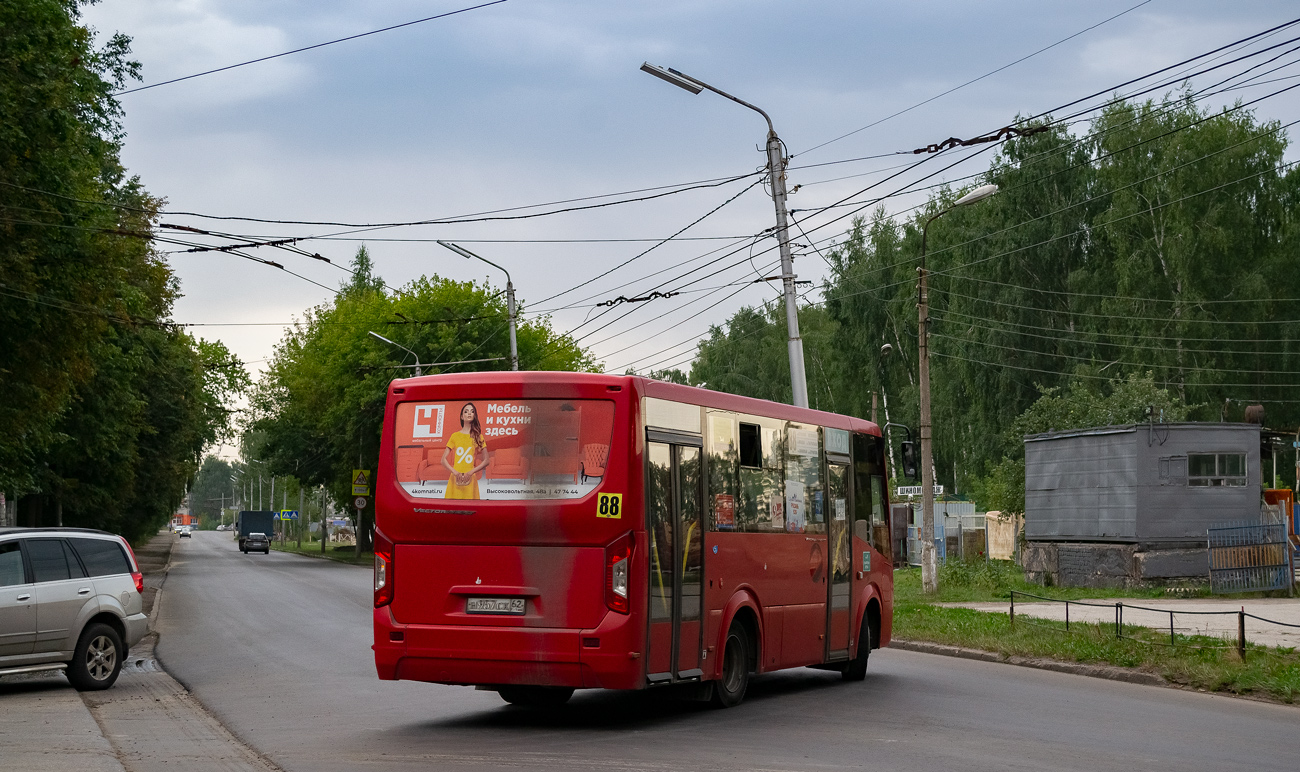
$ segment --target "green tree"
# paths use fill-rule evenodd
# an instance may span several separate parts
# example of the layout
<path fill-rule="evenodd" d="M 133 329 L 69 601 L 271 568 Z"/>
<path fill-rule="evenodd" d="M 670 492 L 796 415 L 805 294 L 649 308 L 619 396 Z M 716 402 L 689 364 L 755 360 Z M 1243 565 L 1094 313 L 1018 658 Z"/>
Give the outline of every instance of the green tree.
<path fill-rule="evenodd" d="M 138 64 L 129 60 L 129 39 L 117 34 L 96 48 L 91 31 L 78 24 L 81 3 L 70 0 L 13 0 L 0 5 L 0 193 L 0 428 L 0 488 L 21 492 L 36 487 L 42 452 L 54 441 L 54 426 L 72 399 L 73 389 L 91 379 L 96 364 L 92 348 L 110 329 L 136 326 L 139 300 L 122 287 L 121 274 L 130 272 L 147 248 L 145 240 L 115 235 L 119 231 L 139 232 L 156 206 L 134 179 L 127 179 L 118 157 L 121 144 L 120 107 L 110 95 L 138 73 Z"/>
<path fill-rule="evenodd" d="M 698 344 L 698 355 L 692 366 L 689 378 L 691 384 L 725 392 L 788 403 L 792 397 L 787 341 L 788 335 L 783 306 L 777 301 L 756 308 L 746 307 L 735 313 L 724 326 L 712 326 L 707 337 Z M 840 358 L 835 355 L 832 341 L 838 326 L 821 307 L 807 306 L 799 311 L 800 334 L 803 340 L 810 406 L 816 409 L 849 413 L 860 406 L 849 401 L 849 391 L 843 384 L 843 371 Z"/>
<path fill-rule="evenodd" d="M 350 470 L 376 467 L 388 384 L 392 379 L 413 376 L 411 355 L 369 335 L 372 330 L 416 352 L 426 374 L 508 369 L 508 315 L 503 294 L 477 282 L 459 282 L 435 276 L 420 278 L 392 292 L 374 274 L 368 252 L 362 247 L 353 262 L 353 275 L 335 300 L 311 310 L 303 322 L 287 332 L 252 397 L 254 419 L 245 435 L 244 456 L 265 461 L 273 474 L 291 476 L 309 485 L 324 485 L 338 507 L 351 507 Z M 517 342 L 521 370 L 592 370 L 596 363 L 567 336 L 554 333 L 546 318 L 518 323 Z M 368 548 L 368 527 L 359 523 L 364 548 Z"/>
<path fill-rule="evenodd" d="M 228 509 L 235 508 L 237 499 L 236 484 L 234 480 L 236 476 L 236 467 L 231 463 L 213 455 L 207 455 L 202 460 L 189 492 L 189 498 L 191 513 L 201 518 L 203 523 L 220 521 L 222 504 Z"/>
<path fill-rule="evenodd" d="M 1016 448 L 991 468 L 988 474 L 974 481 L 975 499 L 984 508 L 1011 514 L 1023 514 L 1025 497 L 1025 468 L 1023 438 L 1028 435 L 1057 431 L 1152 422 L 1157 423 L 1186 421 L 1197 406 L 1187 406 L 1175 391 L 1157 386 L 1151 373 L 1141 375 L 1134 373 L 1123 379 L 1076 378 L 1063 387 L 1041 387 L 1042 396 L 1015 419 L 1005 438 L 1007 445 Z"/>
<path fill-rule="evenodd" d="M 116 34 L 97 48 L 91 31 L 78 23 L 82 3 L 71 0 L 13 0 L 0 8 L 0 263 L 0 488 L 19 497 L 20 522 L 40 526 L 56 522 L 114 530 L 136 541 L 160 527 L 178 506 L 203 449 L 230 426 L 228 403 L 248 379 L 222 345 L 195 340 L 168 322 L 179 287 L 165 261 L 154 251 L 149 234 L 162 204 L 120 165 L 122 112 L 112 94 L 138 75 L 138 65 L 129 60 L 129 39 Z"/>
<path fill-rule="evenodd" d="M 1061 126 L 1005 143 L 983 177 L 1001 188 L 998 196 L 974 206 L 955 209 L 929 227 L 927 266 L 930 271 L 931 361 L 936 466 L 939 481 L 964 489 L 1021 453 L 1019 437 L 1007 430 L 1044 392 L 1088 382 L 1103 392 L 1149 372 L 1155 385 L 1178 395 L 1182 404 L 1198 405 L 1187 415 L 1204 420 L 1240 419 L 1243 403 L 1276 400 L 1269 408 L 1270 424 L 1288 426 L 1300 419 L 1286 388 L 1300 372 L 1293 298 L 1300 297 L 1300 274 L 1291 269 L 1299 238 L 1294 217 L 1300 174 L 1283 164 L 1287 138 L 1275 121 L 1262 121 L 1246 110 L 1205 111 L 1188 90 L 1159 101 L 1114 104 L 1077 137 Z M 827 312 L 839 324 L 834 349 L 853 376 L 848 403 L 860 407 L 872 390 L 888 396 L 892 420 L 916 425 L 916 278 L 922 225 L 963 191 L 945 189 L 903 223 L 878 210 L 869 221 L 857 221 L 831 259 L 835 270 L 825 290 Z M 887 342 L 894 352 L 882 360 L 879 347 Z"/>

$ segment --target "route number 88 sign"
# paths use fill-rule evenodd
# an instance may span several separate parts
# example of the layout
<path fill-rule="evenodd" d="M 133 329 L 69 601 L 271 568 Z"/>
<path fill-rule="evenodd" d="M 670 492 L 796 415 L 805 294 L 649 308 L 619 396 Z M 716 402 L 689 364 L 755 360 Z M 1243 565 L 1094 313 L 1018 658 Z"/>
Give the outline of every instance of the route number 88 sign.
<path fill-rule="evenodd" d="M 621 494 L 605 493 L 599 493 L 597 503 L 597 517 L 613 519 L 621 519 Z"/>

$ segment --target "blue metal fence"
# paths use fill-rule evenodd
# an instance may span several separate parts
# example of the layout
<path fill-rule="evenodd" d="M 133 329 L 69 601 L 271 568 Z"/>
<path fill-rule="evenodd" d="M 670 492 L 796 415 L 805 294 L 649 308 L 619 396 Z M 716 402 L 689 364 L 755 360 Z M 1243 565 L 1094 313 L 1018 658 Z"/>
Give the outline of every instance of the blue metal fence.
<path fill-rule="evenodd" d="M 1212 593 L 1221 594 L 1285 589 L 1292 581 L 1288 549 L 1287 523 L 1281 522 L 1242 521 L 1222 524 L 1208 530 L 1208 543 L 1210 558 L 1210 583 Z"/>

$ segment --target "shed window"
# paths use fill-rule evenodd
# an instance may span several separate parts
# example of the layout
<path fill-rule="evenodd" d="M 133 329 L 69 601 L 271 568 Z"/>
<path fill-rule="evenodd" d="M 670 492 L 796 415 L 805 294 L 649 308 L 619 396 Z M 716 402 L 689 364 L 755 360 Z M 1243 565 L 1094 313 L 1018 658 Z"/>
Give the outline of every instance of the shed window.
<path fill-rule="evenodd" d="M 1202 487 L 1242 487 L 1247 486 L 1245 453 L 1192 453 L 1187 456 L 1188 470 L 1188 485 Z"/>

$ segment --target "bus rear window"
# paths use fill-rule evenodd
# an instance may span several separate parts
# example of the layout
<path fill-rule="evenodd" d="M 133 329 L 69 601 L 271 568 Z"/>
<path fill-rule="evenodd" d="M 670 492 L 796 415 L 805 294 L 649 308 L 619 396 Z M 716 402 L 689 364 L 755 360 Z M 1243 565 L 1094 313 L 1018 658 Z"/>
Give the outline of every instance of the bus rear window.
<path fill-rule="evenodd" d="M 396 408 L 395 454 L 397 481 L 411 497 L 428 499 L 503 500 L 578 499 L 596 489 L 605 475 L 612 435 L 614 402 L 602 400 L 472 400 L 400 403 Z"/>

